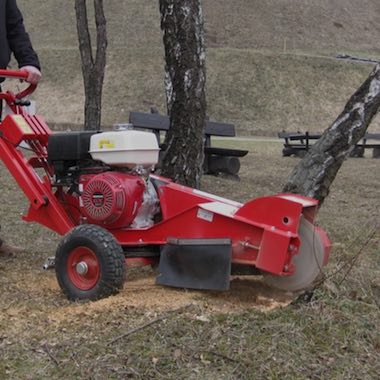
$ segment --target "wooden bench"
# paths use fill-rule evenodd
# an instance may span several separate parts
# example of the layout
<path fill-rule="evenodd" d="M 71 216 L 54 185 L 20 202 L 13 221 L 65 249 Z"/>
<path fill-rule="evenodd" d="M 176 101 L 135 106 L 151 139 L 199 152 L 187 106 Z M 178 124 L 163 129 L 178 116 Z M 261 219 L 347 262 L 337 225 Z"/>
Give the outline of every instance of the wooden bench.
<path fill-rule="evenodd" d="M 303 157 L 309 149 L 313 142 L 321 137 L 321 133 L 315 134 L 311 134 L 308 132 L 303 133 L 301 132 L 287 132 L 283 131 L 278 133 L 278 137 L 284 139 L 282 154 L 285 157 L 295 155 L 299 157 Z"/>
<path fill-rule="evenodd" d="M 357 144 L 356 145 L 349 155 L 352 157 L 363 157 L 364 155 L 365 149 L 372 149 L 372 157 L 375 158 L 380 158 L 380 133 L 366 133 L 363 139 Z M 379 142 L 373 142 L 373 140 L 379 140 Z M 372 141 L 369 144 L 368 140 Z"/>
<path fill-rule="evenodd" d="M 284 139 L 284 141 L 282 153 L 284 157 L 294 155 L 301 157 L 303 157 L 313 143 L 320 138 L 322 134 L 319 133 L 311 134 L 307 132 L 303 133 L 299 132 L 287 132 L 283 131 L 278 133 L 278 137 Z M 363 157 L 364 155 L 365 149 L 373 149 L 372 156 L 374 158 L 380 158 L 380 140 L 377 144 L 371 141 L 380 139 L 380 133 L 366 133 L 364 137 L 352 150 L 349 155 L 351 157 Z M 371 143 L 368 142 L 370 139 Z"/>
<path fill-rule="evenodd" d="M 210 121 L 206 121 L 205 130 L 205 141 L 204 150 L 205 156 L 203 169 L 205 174 L 212 174 L 225 173 L 237 176 L 240 169 L 240 162 L 239 158 L 244 156 L 249 152 L 246 150 L 230 149 L 211 146 L 211 136 L 232 137 L 236 137 L 234 125 L 226 123 L 222 123 Z M 165 146 L 161 144 L 162 138 L 161 133 L 166 133 L 170 125 L 170 120 L 168 116 L 163 115 L 156 113 L 146 113 L 132 111 L 129 115 L 129 122 L 135 129 L 147 129 L 152 131 L 156 136 L 162 150 L 165 150 Z"/>

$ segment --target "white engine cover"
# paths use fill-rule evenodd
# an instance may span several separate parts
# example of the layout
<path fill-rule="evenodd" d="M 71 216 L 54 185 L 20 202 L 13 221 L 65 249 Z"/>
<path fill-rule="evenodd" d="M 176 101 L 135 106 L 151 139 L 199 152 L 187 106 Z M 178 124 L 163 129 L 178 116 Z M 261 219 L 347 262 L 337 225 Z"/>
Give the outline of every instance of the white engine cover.
<path fill-rule="evenodd" d="M 133 168 L 137 166 L 141 166 L 145 168 L 149 168 L 157 164 L 159 153 L 159 148 L 155 133 L 132 130 L 124 130 L 122 131 L 114 131 L 95 134 L 90 139 L 90 153 L 93 159 L 101 161 L 106 164 L 113 166 Z"/>

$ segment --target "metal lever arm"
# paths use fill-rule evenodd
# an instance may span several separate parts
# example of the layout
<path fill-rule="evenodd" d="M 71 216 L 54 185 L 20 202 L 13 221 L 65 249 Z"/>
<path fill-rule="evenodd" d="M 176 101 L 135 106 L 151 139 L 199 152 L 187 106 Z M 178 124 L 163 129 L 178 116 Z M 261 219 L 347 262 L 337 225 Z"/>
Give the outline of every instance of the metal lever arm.
<path fill-rule="evenodd" d="M 20 92 L 16 94 L 14 94 L 10 92 L 0 92 L 0 99 L 5 99 L 8 103 L 12 103 L 13 102 L 17 99 L 21 99 L 34 92 L 37 86 L 38 85 L 30 84 L 27 88 Z M 0 69 L 0 78 L 13 78 L 17 79 L 26 80 L 28 77 L 28 72 L 25 70 L 10 70 Z"/>

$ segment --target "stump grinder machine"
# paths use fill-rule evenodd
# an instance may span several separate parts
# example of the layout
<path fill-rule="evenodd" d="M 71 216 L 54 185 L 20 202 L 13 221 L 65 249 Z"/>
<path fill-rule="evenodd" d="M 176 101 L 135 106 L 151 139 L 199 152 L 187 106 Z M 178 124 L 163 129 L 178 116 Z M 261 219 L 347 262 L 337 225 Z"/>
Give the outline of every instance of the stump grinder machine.
<path fill-rule="evenodd" d="M 23 219 L 28 222 L 36 222 L 63 236 L 59 244 L 53 261 L 58 282 L 64 294 L 71 300 L 103 298 L 116 293 L 123 287 L 127 267 L 139 264 L 157 267 L 157 284 L 182 288 L 224 290 L 229 288 L 231 273 L 245 273 L 262 275 L 265 282 L 274 287 L 288 291 L 298 291 L 307 288 L 313 283 L 328 260 L 331 245 L 325 231 L 315 225 L 318 202 L 314 199 L 293 194 L 280 194 L 253 199 L 243 204 L 175 183 L 171 180 L 154 174 L 153 169 L 158 160 L 159 147 L 155 135 L 141 130 L 52 132 L 41 116 L 27 114 L 26 107 L 29 103 L 25 98 L 35 90 L 35 86 L 30 86 L 16 94 L 10 91 L 0 92 L 0 99 L 4 100 L 11 111 L 0 124 L 0 157 L 29 201 L 29 208 Z M 21 70 L 0 70 L 0 77 L 26 79 L 26 73 Z"/>

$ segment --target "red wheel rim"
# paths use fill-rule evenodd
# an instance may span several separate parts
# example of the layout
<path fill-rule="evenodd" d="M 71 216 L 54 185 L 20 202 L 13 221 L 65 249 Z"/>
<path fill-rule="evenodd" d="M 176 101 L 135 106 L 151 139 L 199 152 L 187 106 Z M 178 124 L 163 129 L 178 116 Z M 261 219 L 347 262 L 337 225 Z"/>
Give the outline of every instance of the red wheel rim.
<path fill-rule="evenodd" d="M 97 284 L 100 277 L 100 266 L 99 261 L 95 253 L 90 249 L 86 247 L 81 246 L 76 248 L 70 252 L 67 263 L 67 270 L 68 276 L 70 280 L 78 289 L 86 291 L 91 289 Z"/>

